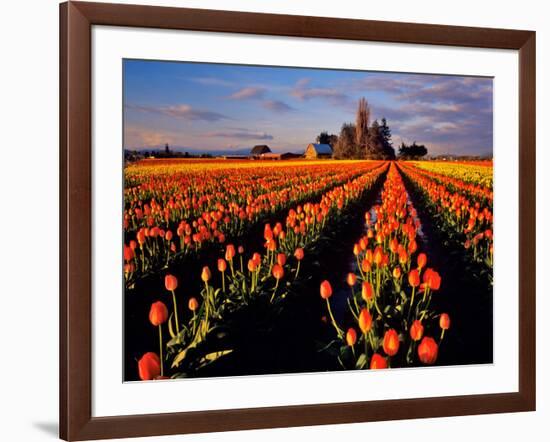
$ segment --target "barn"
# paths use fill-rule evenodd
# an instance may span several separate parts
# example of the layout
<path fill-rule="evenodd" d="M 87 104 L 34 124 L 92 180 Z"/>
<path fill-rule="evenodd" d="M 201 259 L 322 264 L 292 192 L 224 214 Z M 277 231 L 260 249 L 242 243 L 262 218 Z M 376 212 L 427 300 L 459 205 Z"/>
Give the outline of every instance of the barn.
<path fill-rule="evenodd" d="M 252 148 L 250 156 L 254 158 L 260 157 L 261 155 L 271 153 L 271 149 L 266 145 L 257 145 Z"/>
<path fill-rule="evenodd" d="M 305 158 L 309 159 L 326 158 L 331 158 L 333 154 L 332 147 L 328 144 L 322 144 L 310 143 L 307 147 L 305 153 Z"/>

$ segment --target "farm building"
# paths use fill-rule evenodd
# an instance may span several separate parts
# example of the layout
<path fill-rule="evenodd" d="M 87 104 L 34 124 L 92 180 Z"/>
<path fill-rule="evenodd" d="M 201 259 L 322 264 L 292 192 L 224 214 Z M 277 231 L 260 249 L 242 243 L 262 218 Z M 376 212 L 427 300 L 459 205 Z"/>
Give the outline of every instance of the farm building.
<path fill-rule="evenodd" d="M 267 153 L 259 155 L 258 159 L 265 160 L 283 160 L 300 158 L 302 156 L 301 155 L 293 153 L 288 152 L 286 153 Z"/>
<path fill-rule="evenodd" d="M 328 144 L 320 144 L 310 143 L 307 147 L 305 153 L 305 158 L 311 159 L 320 158 L 331 158 L 333 153 L 332 147 Z"/>
<path fill-rule="evenodd" d="M 252 148 L 250 156 L 254 157 L 258 157 L 263 154 L 266 154 L 271 153 L 271 149 L 266 145 L 257 145 Z"/>

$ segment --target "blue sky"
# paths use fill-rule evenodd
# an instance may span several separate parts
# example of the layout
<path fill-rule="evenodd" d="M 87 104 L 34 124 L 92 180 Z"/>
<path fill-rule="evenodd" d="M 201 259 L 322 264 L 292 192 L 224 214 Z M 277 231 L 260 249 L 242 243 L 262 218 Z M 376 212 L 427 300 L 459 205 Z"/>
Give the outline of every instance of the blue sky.
<path fill-rule="evenodd" d="M 492 152 L 492 121 L 493 81 L 487 78 L 351 71 L 172 62 L 124 60 L 124 148 L 158 148 L 168 143 L 173 149 L 195 151 L 238 150 L 258 144 L 268 144 L 275 152 L 302 151 L 323 130 L 338 134 L 343 122 L 354 122 L 358 98 L 365 97 L 370 105 L 373 119 L 386 118 L 393 134 L 394 145 L 415 141 L 426 145 L 431 154 L 487 154 Z"/>

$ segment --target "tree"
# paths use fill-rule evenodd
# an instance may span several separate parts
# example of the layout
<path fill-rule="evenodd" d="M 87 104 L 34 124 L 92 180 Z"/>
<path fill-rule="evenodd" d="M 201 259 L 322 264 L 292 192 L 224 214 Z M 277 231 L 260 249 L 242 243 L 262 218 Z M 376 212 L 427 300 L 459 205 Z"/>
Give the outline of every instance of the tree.
<path fill-rule="evenodd" d="M 334 154 L 335 158 L 341 159 L 345 159 L 362 158 L 362 153 L 360 147 L 357 146 L 355 141 L 356 133 L 356 126 L 352 123 L 343 123 L 337 142 L 334 147 Z"/>
<path fill-rule="evenodd" d="M 396 158 L 395 152 L 391 138 L 391 130 L 387 124 L 387 120 L 384 116 L 381 121 L 381 124 L 379 128 L 379 133 L 381 138 L 381 142 L 383 147 L 383 154 L 386 159 L 392 159 L 392 160 Z"/>
<path fill-rule="evenodd" d="M 370 119 L 370 108 L 366 99 L 363 96 L 359 101 L 356 116 L 355 135 L 355 139 L 356 145 L 361 146 L 366 146 L 368 138 L 369 127 Z"/>
<path fill-rule="evenodd" d="M 322 131 L 316 138 L 317 143 L 324 144 L 328 144 L 332 147 L 334 148 L 338 140 L 338 136 L 333 134 L 328 134 L 328 132 L 326 131 Z"/>
<path fill-rule="evenodd" d="M 415 140 L 411 145 L 407 146 L 406 144 L 402 142 L 399 148 L 399 157 L 403 159 L 417 159 L 422 157 L 426 155 L 428 151 L 425 145 L 416 144 Z"/>

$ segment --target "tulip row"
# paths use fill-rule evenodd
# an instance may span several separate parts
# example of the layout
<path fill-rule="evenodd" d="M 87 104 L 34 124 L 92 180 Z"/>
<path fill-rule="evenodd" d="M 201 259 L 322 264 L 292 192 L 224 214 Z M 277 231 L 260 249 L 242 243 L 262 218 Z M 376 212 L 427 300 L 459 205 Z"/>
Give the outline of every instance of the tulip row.
<path fill-rule="evenodd" d="M 200 173 L 186 173 L 184 179 L 180 176 L 153 175 L 148 182 L 126 190 L 135 194 L 125 213 L 127 243 L 124 248 L 126 286 L 131 286 L 141 275 L 165 268 L 178 257 L 196 254 L 207 246 L 237 240 L 256 224 L 293 205 L 316 199 L 324 193 L 378 167 L 379 162 L 365 162 L 357 164 L 339 164 L 336 173 L 332 164 L 315 166 L 275 167 L 260 167 L 256 169 L 219 169 L 207 177 Z M 181 190 L 184 183 L 190 186 L 185 192 Z M 161 180 L 175 180 L 172 184 Z"/>
<path fill-rule="evenodd" d="M 428 208 L 435 214 L 439 229 L 445 231 L 465 248 L 469 250 L 471 258 L 476 262 L 484 263 L 487 267 L 492 268 L 493 260 L 493 214 L 491 209 L 492 203 L 492 197 L 489 205 L 487 200 L 481 200 L 472 196 L 467 190 L 457 190 L 456 186 L 451 188 L 426 172 L 420 172 L 416 167 L 400 163 L 399 168 L 424 196 L 427 202 Z"/>
<path fill-rule="evenodd" d="M 420 224 L 396 166 L 392 162 L 381 195 L 382 203 L 365 214 L 365 235 L 352 247 L 356 260 L 356 270 L 347 275 L 346 281 L 350 290 L 347 302 L 349 311 L 347 321 L 353 323 L 347 330 L 336 321 L 331 308 L 332 285 L 327 279 L 320 284 L 320 295 L 326 301 L 328 314 L 337 337 L 325 350 L 334 353 L 343 369 L 383 368 L 419 364 L 432 364 L 436 362 L 439 348 L 445 332 L 451 326 L 448 314 L 439 315 L 429 309 L 433 293 L 440 289 L 441 278 L 437 271 L 427 267 L 428 259 L 425 253 L 418 253 L 416 237 Z M 434 338 L 438 332 L 439 339 Z"/>
<path fill-rule="evenodd" d="M 418 161 L 413 163 L 415 167 L 437 174 L 453 178 L 458 180 L 463 183 L 469 184 L 475 186 L 472 188 L 484 189 L 488 189 L 492 191 L 493 185 L 493 166 L 491 161 L 478 162 L 451 162 L 429 161 Z"/>
<path fill-rule="evenodd" d="M 266 224 L 264 228 L 265 251 L 246 254 L 244 248 L 228 244 L 225 249 L 225 254 L 217 260 L 217 275 L 213 276 L 208 266 L 203 267 L 201 279 L 204 286 L 198 297 L 191 297 L 188 301 L 189 312 L 183 321 L 179 320 L 177 301 L 181 294 L 176 294 L 178 282 L 175 276 L 167 274 L 165 278 L 165 289 L 172 295 L 173 311 L 170 315 L 166 306 L 161 300 L 151 305 L 150 321 L 159 331 L 159 356 L 149 351 L 138 362 L 139 375 L 142 380 L 164 378 L 164 364 L 168 359 L 174 377 L 182 376 L 199 369 L 234 351 L 217 338 L 231 314 L 252 303 L 261 303 L 275 309 L 300 283 L 300 264 L 306 253 L 321 237 L 324 231 L 328 229 L 369 192 L 377 180 L 388 168 L 387 163 L 376 163 L 376 168 L 371 166 L 359 176 L 325 192 L 317 203 L 301 204 L 289 209 L 284 228 L 282 223 Z M 166 323 L 171 337 L 163 353 L 162 325 Z"/>

